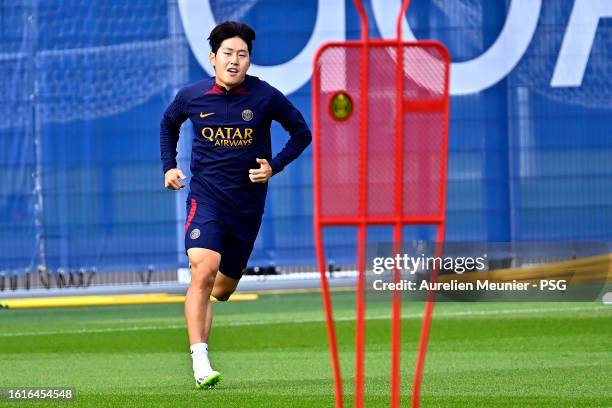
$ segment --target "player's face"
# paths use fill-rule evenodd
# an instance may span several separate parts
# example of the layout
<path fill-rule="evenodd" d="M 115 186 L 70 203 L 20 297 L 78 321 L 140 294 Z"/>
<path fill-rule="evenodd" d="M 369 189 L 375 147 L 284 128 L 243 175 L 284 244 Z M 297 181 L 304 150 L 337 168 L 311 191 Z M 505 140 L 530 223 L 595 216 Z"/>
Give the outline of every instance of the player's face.
<path fill-rule="evenodd" d="M 244 81 L 246 73 L 250 65 L 250 56 L 246 42 L 239 37 L 233 37 L 223 41 L 216 54 L 210 53 L 209 59 L 215 70 L 215 74 L 217 82 L 228 90 L 238 85 Z"/>

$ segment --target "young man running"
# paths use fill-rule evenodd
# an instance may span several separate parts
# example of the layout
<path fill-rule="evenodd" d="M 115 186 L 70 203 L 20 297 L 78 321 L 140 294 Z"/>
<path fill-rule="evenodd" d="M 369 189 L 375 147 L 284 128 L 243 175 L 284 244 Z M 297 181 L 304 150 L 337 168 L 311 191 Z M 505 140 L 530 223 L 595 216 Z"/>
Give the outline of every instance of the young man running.
<path fill-rule="evenodd" d="M 165 112 L 160 127 L 160 144 L 166 188 L 173 190 L 184 188 L 185 175 L 177 166 L 176 157 L 180 126 L 187 119 L 191 120 L 195 135 L 192 146 L 190 191 L 187 202 L 187 218 L 185 226 L 185 246 L 191 269 L 191 282 L 185 298 L 185 314 L 197 389 L 213 386 L 221 380 L 221 374 L 212 369 L 208 356 L 208 342 L 212 320 L 212 306 L 209 300 L 211 295 L 219 301 L 227 301 L 235 290 L 251 253 L 260 225 L 266 197 L 268 180 L 301 154 L 311 141 L 311 133 L 301 114 L 282 93 L 257 77 L 246 75 L 250 65 L 252 48 L 255 32 L 247 25 L 227 20 L 215 27 L 208 38 L 211 49 L 209 59 L 215 71 L 215 76 L 182 88 Z M 281 151 L 272 159 L 270 129 L 272 119 L 279 122 L 290 135 L 290 139 Z"/>

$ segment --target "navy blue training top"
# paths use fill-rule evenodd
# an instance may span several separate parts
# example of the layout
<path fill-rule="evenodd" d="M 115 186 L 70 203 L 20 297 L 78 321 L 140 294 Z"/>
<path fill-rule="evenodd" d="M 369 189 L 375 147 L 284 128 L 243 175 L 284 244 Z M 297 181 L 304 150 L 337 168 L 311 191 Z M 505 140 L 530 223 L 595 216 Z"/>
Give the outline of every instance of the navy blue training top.
<path fill-rule="evenodd" d="M 225 213 L 245 215 L 263 213 L 268 183 L 252 183 L 249 178 L 249 169 L 259 168 L 256 158 L 268 159 L 274 175 L 299 156 L 311 141 L 311 133 L 302 115 L 280 91 L 256 77 L 247 75 L 243 82 L 229 91 L 215 83 L 214 76 L 181 89 L 166 110 L 160 123 L 160 147 L 164 173 L 177 166 L 176 157 L 180 126 L 185 120 L 190 119 L 195 133 L 192 147 L 190 192 L 189 197 Z M 270 130 L 272 120 L 279 122 L 290 135 L 290 140 L 272 160 Z"/>

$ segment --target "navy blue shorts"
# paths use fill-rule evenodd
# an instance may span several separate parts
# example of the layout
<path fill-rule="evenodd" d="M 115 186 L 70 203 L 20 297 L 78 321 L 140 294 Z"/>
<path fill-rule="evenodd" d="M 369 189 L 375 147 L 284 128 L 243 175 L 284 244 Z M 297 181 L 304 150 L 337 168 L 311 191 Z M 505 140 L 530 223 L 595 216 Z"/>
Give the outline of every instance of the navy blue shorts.
<path fill-rule="evenodd" d="M 185 252 L 190 248 L 206 248 L 217 252 L 221 254 L 220 270 L 224 275 L 237 280 L 241 278 L 250 256 L 261 224 L 262 215 L 249 216 L 229 215 L 216 210 L 191 198 L 187 203 L 187 220 L 185 226 Z"/>

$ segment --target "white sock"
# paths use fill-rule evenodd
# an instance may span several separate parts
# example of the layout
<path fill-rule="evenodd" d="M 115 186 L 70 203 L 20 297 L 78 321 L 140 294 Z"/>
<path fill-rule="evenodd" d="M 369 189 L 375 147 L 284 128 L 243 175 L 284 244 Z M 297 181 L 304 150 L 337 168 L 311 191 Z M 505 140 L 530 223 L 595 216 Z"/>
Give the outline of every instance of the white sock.
<path fill-rule="evenodd" d="M 197 379 L 205 377 L 209 375 L 212 370 L 209 360 L 208 355 L 208 347 L 207 343 L 196 343 L 190 347 L 192 359 L 192 365 L 194 373 L 194 377 Z"/>

